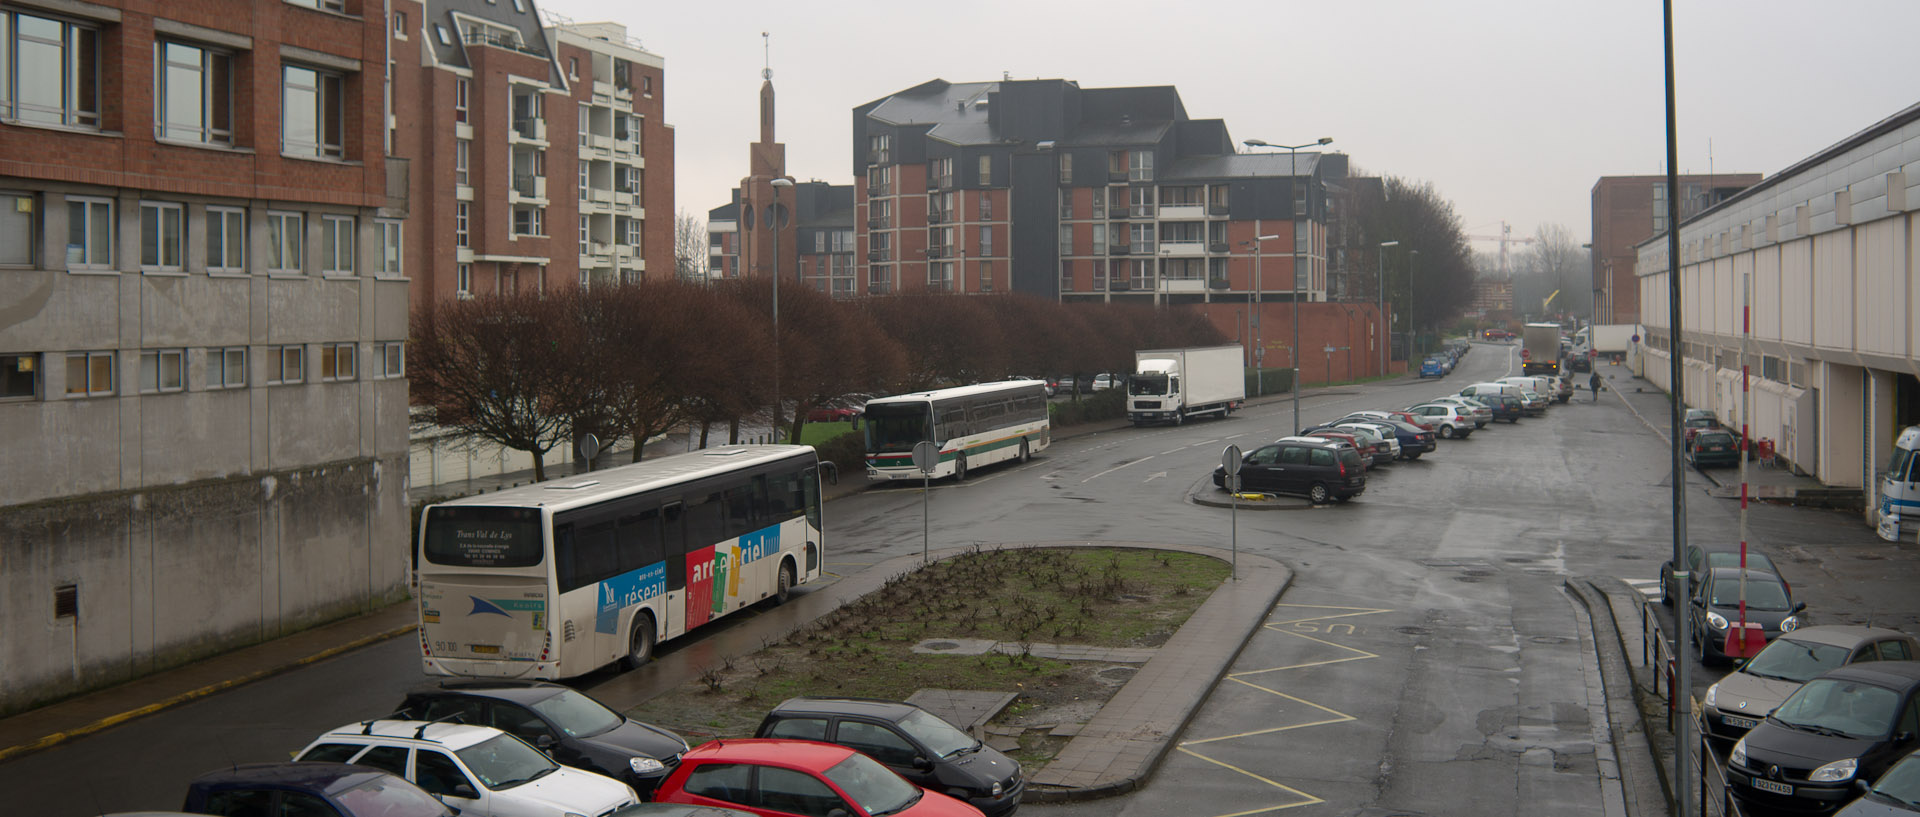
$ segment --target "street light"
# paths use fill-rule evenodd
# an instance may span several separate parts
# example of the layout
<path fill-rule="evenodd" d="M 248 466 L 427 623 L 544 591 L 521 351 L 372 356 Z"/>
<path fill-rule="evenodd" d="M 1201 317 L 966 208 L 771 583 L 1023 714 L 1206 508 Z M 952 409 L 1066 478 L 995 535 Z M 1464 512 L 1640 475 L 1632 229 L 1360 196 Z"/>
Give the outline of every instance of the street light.
<path fill-rule="evenodd" d="M 1252 147 L 1263 147 L 1288 150 L 1290 159 L 1289 191 L 1293 199 L 1290 208 L 1290 224 L 1294 224 L 1293 267 L 1293 347 L 1290 355 L 1293 367 L 1292 392 L 1294 434 L 1298 435 L 1301 429 L 1299 414 L 1299 385 L 1301 371 L 1298 352 L 1299 346 L 1300 253 L 1301 231 L 1298 220 L 1301 196 L 1294 193 L 1293 187 L 1297 179 L 1297 148 L 1331 144 L 1332 137 L 1322 137 L 1316 141 L 1299 145 L 1274 145 L 1259 139 L 1247 140 L 1243 144 Z"/>
<path fill-rule="evenodd" d="M 782 189 L 793 187 L 793 181 L 785 178 L 775 178 L 771 182 L 773 201 L 767 208 L 767 216 L 763 223 L 772 228 L 772 315 L 774 376 L 773 380 L 772 441 L 778 443 L 782 417 L 782 410 L 780 390 L 781 374 L 781 342 L 779 328 L 779 292 L 780 270 L 779 236 L 782 226 L 780 222 L 780 193 Z"/>
<path fill-rule="evenodd" d="M 1379 243 L 1380 251 L 1376 253 L 1377 265 L 1377 278 L 1376 293 L 1378 301 L 1378 319 L 1384 324 L 1386 319 L 1385 310 L 1386 301 L 1384 286 L 1384 248 L 1400 245 L 1398 239 Z M 1390 328 L 1386 328 L 1380 346 L 1380 365 L 1378 374 L 1383 377 L 1386 373 L 1388 362 L 1388 347 L 1390 343 Z"/>
<path fill-rule="evenodd" d="M 1409 366 L 1413 365 L 1415 354 L 1414 348 L 1417 341 L 1417 327 L 1415 323 L 1414 274 L 1416 266 L 1415 262 L 1420 252 L 1416 249 L 1409 249 L 1408 254 L 1408 297 L 1407 312 L 1409 331 Z"/>
<path fill-rule="evenodd" d="M 1262 242 L 1280 237 L 1276 234 L 1258 236 L 1254 239 L 1240 242 L 1242 246 L 1252 246 L 1256 257 L 1256 282 L 1252 299 L 1256 306 L 1252 312 L 1251 325 L 1254 337 L 1256 380 L 1256 396 L 1263 396 L 1263 372 L 1264 346 L 1260 337 L 1261 322 L 1259 305 L 1263 288 L 1263 277 L 1261 269 L 1262 253 Z"/>

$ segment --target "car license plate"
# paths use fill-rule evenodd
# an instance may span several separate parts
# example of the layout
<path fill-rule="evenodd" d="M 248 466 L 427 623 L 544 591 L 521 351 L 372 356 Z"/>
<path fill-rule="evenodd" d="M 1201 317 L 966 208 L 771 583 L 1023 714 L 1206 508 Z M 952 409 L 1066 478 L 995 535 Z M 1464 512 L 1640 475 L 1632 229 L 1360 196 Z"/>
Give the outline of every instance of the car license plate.
<path fill-rule="evenodd" d="M 1754 777 L 1749 779 L 1753 787 L 1765 791 L 1788 796 L 1793 795 L 1793 787 L 1790 785 Z"/>
<path fill-rule="evenodd" d="M 1722 715 L 1723 723 L 1727 726 L 1735 728 L 1750 729 L 1755 728 L 1758 724 L 1757 720 L 1729 715 Z"/>
<path fill-rule="evenodd" d="M 501 648 L 496 645 L 482 645 L 476 644 L 470 645 L 470 649 L 473 653 L 482 654 L 498 654 Z"/>

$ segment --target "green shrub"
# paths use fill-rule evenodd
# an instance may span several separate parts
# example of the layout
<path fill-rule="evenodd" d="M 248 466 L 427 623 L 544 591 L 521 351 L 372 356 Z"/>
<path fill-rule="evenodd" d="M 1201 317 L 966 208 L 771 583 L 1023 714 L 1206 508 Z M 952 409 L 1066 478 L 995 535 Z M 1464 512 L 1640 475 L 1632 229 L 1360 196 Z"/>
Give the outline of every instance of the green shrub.
<path fill-rule="evenodd" d="M 839 470 L 841 478 L 858 477 L 864 473 L 864 435 L 860 433 L 848 432 L 822 442 L 815 444 L 820 459 L 835 463 Z"/>
<path fill-rule="evenodd" d="M 1266 369 L 1250 370 L 1246 380 L 1246 394 L 1250 397 L 1258 395 L 1267 395 L 1291 392 L 1293 370 L 1288 368 L 1264 368 Z"/>
<path fill-rule="evenodd" d="M 1090 422 L 1124 418 L 1126 414 L 1126 397 L 1123 389 L 1109 389 L 1084 395 L 1078 400 L 1055 401 L 1049 404 L 1050 423 L 1058 428 Z"/>

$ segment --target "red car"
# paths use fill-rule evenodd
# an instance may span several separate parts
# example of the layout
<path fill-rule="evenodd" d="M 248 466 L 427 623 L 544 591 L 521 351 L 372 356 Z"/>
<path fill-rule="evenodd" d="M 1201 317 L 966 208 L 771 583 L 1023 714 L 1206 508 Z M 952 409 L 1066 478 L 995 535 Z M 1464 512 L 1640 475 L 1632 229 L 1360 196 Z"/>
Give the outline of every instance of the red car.
<path fill-rule="evenodd" d="M 653 801 L 738 809 L 766 817 L 828 814 L 837 809 L 849 815 L 884 814 L 906 817 L 982 817 L 982 811 L 946 795 L 920 789 L 873 759 L 845 746 L 810 741 L 773 739 L 723 739 L 706 743 L 685 753 L 679 766 L 664 780 L 654 794 Z"/>

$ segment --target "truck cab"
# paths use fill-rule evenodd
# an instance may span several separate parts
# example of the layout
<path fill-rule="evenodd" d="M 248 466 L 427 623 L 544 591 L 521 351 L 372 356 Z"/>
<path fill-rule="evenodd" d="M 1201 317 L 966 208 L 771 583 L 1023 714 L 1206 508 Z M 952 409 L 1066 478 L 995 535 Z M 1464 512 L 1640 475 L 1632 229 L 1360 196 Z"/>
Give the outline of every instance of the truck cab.
<path fill-rule="evenodd" d="M 1920 529 L 1920 426 L 1910 426 L 1902 431 L 1897 438 L 1889 469 L 1880 481 L 1877 532 L 1886 541 L 1896 541 L 1906 532 Z"/>

